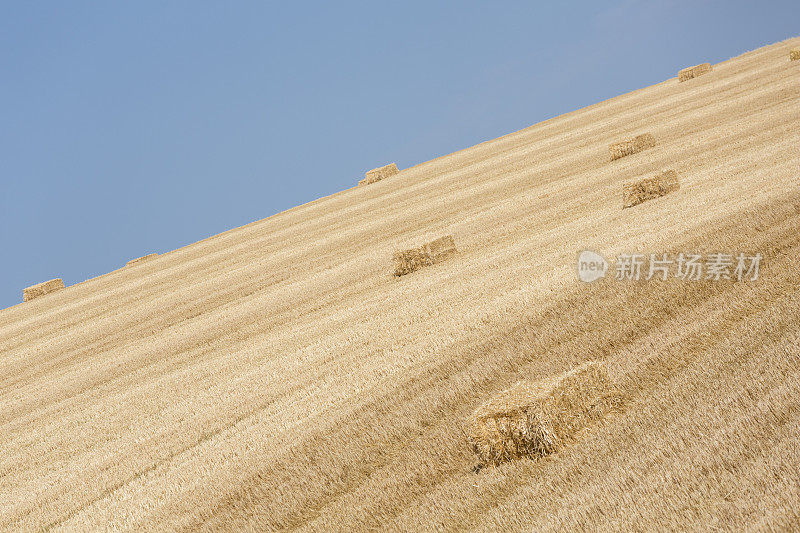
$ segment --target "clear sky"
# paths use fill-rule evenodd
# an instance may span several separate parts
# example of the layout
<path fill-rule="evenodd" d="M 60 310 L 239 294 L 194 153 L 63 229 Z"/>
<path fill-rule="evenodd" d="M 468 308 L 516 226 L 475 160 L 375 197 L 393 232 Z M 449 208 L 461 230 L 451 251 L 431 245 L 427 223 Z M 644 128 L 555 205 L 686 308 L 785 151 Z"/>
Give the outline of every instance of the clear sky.
<path fill-rule="evenodd" d="M 703 1 L 479 2 L 465 1 L 380 2 L 152 1 L 117 2 L 4 0 L 0 2 L 0 250 L 0 309 L 21 302 L 23 287 L 59 276 L 69 285 L 119 268 L 129 259 L 152 252 L 165 252 L 355 185 L 366 170 L 393 161 L 402 169 L 528 126 L 548 118 L 675 76 L 680 68 L 702 62 L 716 62 L 800 34 L 800 1 Z"/>

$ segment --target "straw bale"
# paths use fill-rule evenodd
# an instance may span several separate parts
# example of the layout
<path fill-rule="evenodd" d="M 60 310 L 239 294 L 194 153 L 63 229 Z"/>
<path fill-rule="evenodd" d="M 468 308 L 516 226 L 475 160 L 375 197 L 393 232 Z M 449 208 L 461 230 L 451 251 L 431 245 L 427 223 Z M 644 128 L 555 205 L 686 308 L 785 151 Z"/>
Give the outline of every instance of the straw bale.
<path fill-rule="evenodd" d="M 62 289 L 65 288 L 65 284 L 61 278 L 56 278 L 23 289 L 23 301 L 26 302 L 31 300 Z"/>
<path fill-rule="evenodd" d="M 447 235 L 436 239 L 419 247 L 395 252 L 394 257 L 394 275 L 399 277 L 446 259 L 457 252 L 452 235 Z"/>
<path fill-rule="evenodd" d="M 365 178 L 359 181 L 359 185 L 371 184 L 399 173 L 399 171 L 395 163 L 392 163 L 369 171 L 365 173 Z"/>
<path fill-rule="evenodd" d="M 577 432 L 593 420 L 600 418 L 617 405 L 619 397 L 611 382 L 605 366 L 601 362 L 589 361 L 565 373 L 534 382 L 522 381 L 483 404 L 474 412 L 467 425 L 468 440 L 482 464 L 497 464 L 521 457 L 539 457 L 555 452 L 575 436 Z"/>
<path fill-rule="evenodd" d="M 697 65 L 680 70 L 678 76 L 679 82 L 683 82 L 697 77 L 707 73 L 712 70 L 712 66 L 708 63 L 703 63 L 698 65 Z"/>
<path fill-rule="evenodd" d="M 654 136 L 650 133 L 646 133 L 637 136 L 632 139 L 610 145 L 611 161 L 627 156 L 634 154 L 655 146 L 656 142 Z"/>
<path fill-rule="evenodd" d="M 147 255 L 131 260 L 126 263 L 126 266 L 130 266 L 135 265 L 140 263 L 154 258 L 158 256 L 158 254 L 156 253 L 152 253 Z"/>
<path fill-rule="evenodd" d="M 677 172 L 673 170 L 666 170 L 657 175 L 636 180 L 628 183 L 623 186 L 623 208 L 629 208 L 649 200 L 663 196 L 671 192 L 679 190 L 679 182 Z"/>

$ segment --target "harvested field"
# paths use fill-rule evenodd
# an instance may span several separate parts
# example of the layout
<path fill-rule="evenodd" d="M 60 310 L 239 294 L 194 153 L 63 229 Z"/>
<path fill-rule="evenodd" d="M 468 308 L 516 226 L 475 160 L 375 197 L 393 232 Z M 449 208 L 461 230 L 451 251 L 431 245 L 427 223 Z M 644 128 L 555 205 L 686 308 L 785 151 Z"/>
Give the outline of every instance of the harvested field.
<path fill-rule="evenodd" d="M 679 190 L 679 179 L 676 171 L 672 170 L 666 170 L 654 176 L 638 179 L 625 184 L 623 187 L 623 208 L 633 207 L 646 201 L 654 199 L 675 191 Z"/>
<path fill-rule="evenodd" d="M 366 171 L 365 178 L 359 181 L 359 185 L 364 185 L 371 184 L 399 173 L 399 171 L 395 163 L 392 163 L 385 166 L 374 169 L 367 172 Z"/>
<path fill-rule="evenodd" d="M 498 464 L 522 457 L 539 457 L 555 452 L 580 430 L 592 421 L 600 418 L 619 402 L 619 398 L 602 363 L 589 361 L 563 374 L 533 382 L 523 381 L 500 393 L 478 408 L 473 414 L 468 424 L 468 439 L 481 464 Z"/>
<path fill-rule="evenodd" d="M 452 235 L 447 235 L 430 242 L 418 248 L 414 248 L 400 251 L 394 254 L 394 276 L 399 277 L 410 273 L 423 267 L 432 265 L 449 257 L 457 252 Z"/>
<path fill-rule="evenodd" d="M 147 255 L 131 260 L 126 263 L 126 266 L 129 267 L 149 260 L 154 258 L 158 256 L 158 254 L 156 253 L 152 253 Z"/>
<path fill-rule="evenodd" d="M 712 71 L 712 66 L 708 63 L 705 63 L 690 67 L 680 70 L 678 76 L 679 82 L 683 82 L 695 78 Z"/>
<path fill-rule="evenodd" d="M 380 195 L 355 187 L 159 256 L 158 267 L 124 268 L 0 312 L 0 531 L 277 531 L 417 531 L 421 529 L 497 531 L 797 531 L 800 495 L 800 231 L 800 83 L 786 50 L 800 47 L 796 38 L 715 65 L 713 75 L 684 85 L 670 79 L 410 168 Z M 588 361 L 601 362 L 626 403 L 589 423 L 555 453 L 536 460 L 515 460 L 475 472 L 476 457 L 466 441 L 465 422 L 488 399 L 520 382 L 562 375 Z M 589 248 L 611 260 L 623 253 L 761 253 L 763 258 L 757 281 L 684 281 L 671 274 L 667 281 L 577 280 L 575 258 Z M 388 273 L 392 252 L 447 234 L 456 235 L 458 255 L 394 283 Z M 621 212 L 621 185 L 669 167 L 679 173 L 681 191 Z M 610 165 L 607 146 L 647 130 L 656 134 L 658 147 Z"/>
<path fill-rule="evenodd" d="M 655 146 L 656 142 L 654 136 L 650 132 L 636 136 L 635 138 L 621 142 L 612 144 L 609 146 L 612 161 L 626 156 L 635 154 L 647 149 Z"/>
<path fill-rule="evenodd" d="M 65 288 L 63 280 L 59 278 L 57 278 L 23 289 L 23 301 L 25 302 Z"/>

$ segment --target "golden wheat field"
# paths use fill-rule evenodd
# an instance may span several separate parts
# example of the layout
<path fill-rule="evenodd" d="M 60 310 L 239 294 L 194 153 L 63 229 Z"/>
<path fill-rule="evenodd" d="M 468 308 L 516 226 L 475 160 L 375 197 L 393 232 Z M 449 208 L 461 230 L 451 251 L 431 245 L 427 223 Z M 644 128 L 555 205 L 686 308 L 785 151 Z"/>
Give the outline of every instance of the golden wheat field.
<path fill-rule="evenodd" d="M 716 64 L 705 75 L 679 83 L 676 77 L 405 170 L 378 182 L 353 188 L 0 311 L 0 530 L 428 530 L 783 530 L 800 528 L 800 65 L 788 58 L 799 37 Z M 477 408 L 516 383 L 558 376 L 588 361 L 602 362 L 623 399 L 617 408 L 587 425 L 554 453 L 480 468 L 466 437 L 468 419 Z M 756 281 L 617 280 L 610 274 L 593 284 L 578 281 L 575 257 L 586 248 L 610 258 L 621 253 L 762 253 L 761 273 Z M 408 275 L 393 277 L 393 254 L 423 245 L 443 235 L 452 235 L 458 252 Z M 681 188 L 622 210 L 623 185 L 670 168 L 678 173 Z M 655 147 L 612 161 L 608 146 L 647 132 L 655 136 Z"/>

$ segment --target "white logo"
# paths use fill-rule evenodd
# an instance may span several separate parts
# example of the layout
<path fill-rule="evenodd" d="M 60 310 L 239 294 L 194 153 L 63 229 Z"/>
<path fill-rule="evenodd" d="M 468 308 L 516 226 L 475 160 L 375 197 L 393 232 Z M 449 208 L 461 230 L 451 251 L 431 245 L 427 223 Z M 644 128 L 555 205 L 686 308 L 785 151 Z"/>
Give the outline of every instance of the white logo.
<path fill-rule="evenodd" d="M 580 280 L 588 283 L 604 277 L 608 268 L 608 264 L 605 258 L 601 255 L 595 252 L 588 250 L 583 250 L 578 257 L 577 268 L 578 276 Z"/>

